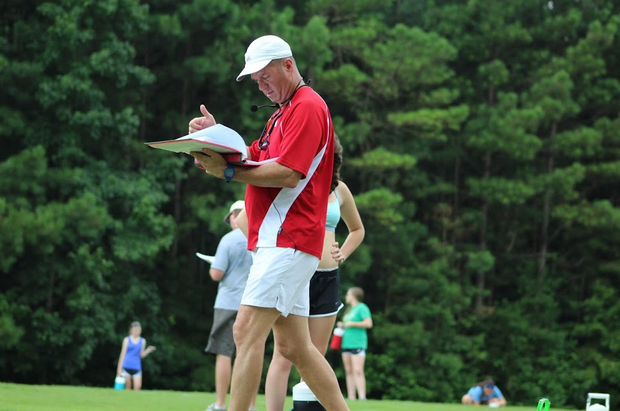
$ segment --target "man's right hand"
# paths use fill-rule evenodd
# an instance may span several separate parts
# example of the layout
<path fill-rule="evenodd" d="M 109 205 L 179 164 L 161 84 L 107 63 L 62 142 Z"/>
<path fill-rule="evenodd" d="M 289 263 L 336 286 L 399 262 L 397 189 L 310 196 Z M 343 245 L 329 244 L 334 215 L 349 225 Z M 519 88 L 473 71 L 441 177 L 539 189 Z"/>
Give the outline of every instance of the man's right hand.
<path fill-rule="evenodd" d="M 197 117 L 193 119 L 189 122 L 189 132 L 190 134 L 212 126 L 216 124 L 216 122 L 213 115 L 210 113 L 208 111 L 204 105 L 200 105 L 200 110 L 204 117 Z"/>

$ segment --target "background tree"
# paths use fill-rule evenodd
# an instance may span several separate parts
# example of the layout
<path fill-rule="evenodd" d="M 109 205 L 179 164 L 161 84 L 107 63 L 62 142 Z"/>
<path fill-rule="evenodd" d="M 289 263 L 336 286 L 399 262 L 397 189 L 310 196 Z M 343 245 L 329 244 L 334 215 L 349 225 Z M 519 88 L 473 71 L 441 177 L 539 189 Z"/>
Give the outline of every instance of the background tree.
<path fill-rule="evenodd" d="M 93 3 L 66 1 L 57 3 L 14 2 L 4 19 L 3 31 L 8 41 L 1 46 L 4 65 L 2 77 L 2 141 L 8 143 L 2 157 L 0 180 L 2 227 L 3 315 L 16 325 L 15 330 L 22 338 L 3 355 L 3 361 L 11 360 L 12 366 L 3 367 L 3 378 L 17 381 L 79 383 L 78 374 L 87 367 L 99 367 L 98 347 L 120 342 L 116 327 L 134 317 L 146 318 L 151 330 L 166 329 L 166 321 L 157 320 L 161 302 L 157 285 L 149 275 L 153 268 L 152 258 L 170 245 L 174 236 L 173 221 L 162 208 L 168 199 L 165 184 L 158 178 L 178 160 L 169 158 L 157 167 L 137 161 L 144 151 L 136 136 L 141 93 L 155 79 L 145 68 L 131 64 L 136 52 L 130 41 L 145 32 L 147 9 L 132 1 Z M 99 381 L 91 369 L 87 382 Z"/>

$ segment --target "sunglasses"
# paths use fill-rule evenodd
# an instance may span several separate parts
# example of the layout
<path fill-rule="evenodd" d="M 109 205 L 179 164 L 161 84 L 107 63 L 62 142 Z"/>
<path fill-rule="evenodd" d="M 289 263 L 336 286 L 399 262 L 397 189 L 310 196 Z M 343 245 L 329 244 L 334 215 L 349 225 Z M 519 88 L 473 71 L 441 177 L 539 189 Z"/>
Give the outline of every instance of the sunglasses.
<path fill-rule="evenodd" d="M 488 384 L 483 387 L 487 388 L 491 389 L 494 388 L 494 385 Z"/>
<path fill-rule="evenodd" d="M 264 128 L 259 139 L 258 148 L 261 150 L 266 150 L 270 143 L 269 138 L 274 129 L 278 119 L 283 115 L 283 113 L 280 107 L 270 118 Z"/>

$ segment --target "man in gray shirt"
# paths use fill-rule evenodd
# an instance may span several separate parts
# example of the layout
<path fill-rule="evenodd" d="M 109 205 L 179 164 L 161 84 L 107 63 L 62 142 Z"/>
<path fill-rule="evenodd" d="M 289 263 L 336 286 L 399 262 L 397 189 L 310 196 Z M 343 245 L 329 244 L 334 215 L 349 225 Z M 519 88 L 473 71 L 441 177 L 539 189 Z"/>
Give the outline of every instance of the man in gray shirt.
<path fill-rule="evenodd" d="M 252 260 L 251 254 L 247 249 L 247 239 L 237 225 L 236 219 L 240 211 L 245 208 L 244 201 L 236 201 L 231 207 L 224 220 L 233 230 L 221 238 L 212 264 L 209 273 L 213 280 L 219 282 L 217 295 L 215 300 L 213 324 L 205 351 L 216 355 L 215 377 L 216 381 L 216 402 L 208 407 L 207 411 L 226 410 L 226 400 L 231 378 L 232 359 L 236 350 L 233 335 L 233 326 L 245 287 Z M 249 411 L 256 410 L 255 405 L 256 396 L 254 396 Z"/>

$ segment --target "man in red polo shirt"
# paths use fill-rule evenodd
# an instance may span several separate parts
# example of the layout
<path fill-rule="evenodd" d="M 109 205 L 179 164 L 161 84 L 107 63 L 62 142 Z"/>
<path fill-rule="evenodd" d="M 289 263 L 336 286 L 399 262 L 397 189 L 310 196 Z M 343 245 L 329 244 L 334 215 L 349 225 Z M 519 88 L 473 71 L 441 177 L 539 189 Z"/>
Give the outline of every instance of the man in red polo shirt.
<path fill-rule="evenodd" d="M 310 340 L 307 319 L 309 312 L 309 281 L 316 269 L 322 252 L 327 206 L 333 167 L 333 127 L 328 107 L 321 97 L 306 85 L 298 70 L 289 45 L 279 37 L 269 35 L 258 38 L 247 49 L 244 69 L 237 78 L 237 82 L 250 75 L 266 97 L 278 107 L 268 121 L 260 137 L 248 149 L 249 159 L 257 161 L 277 159 L 255 167 L 235 167 L 227 164 L 220 154 L 207 149 L 191 153 L 208 173 L 216 177 L 247 184 L 245 204 L 249 222 L 248 247 L 253 253 L 253 263 L 234 328 L 237 356 L 233 370 L 230 406 L 230 411 L 246 411 L 252 394 L 258 387 L 262 370 L 265 342 L 272 327 L 278 350 L 296 366 L 301 376 L 325 408 L 330 411 L 348 410 L 333 370 Z M 188 125 L 191 133 L 216 124 L 214 117 L 201 105 L 202 117 L 193 118 Z"/>

